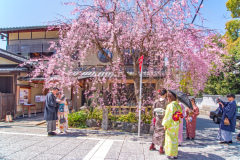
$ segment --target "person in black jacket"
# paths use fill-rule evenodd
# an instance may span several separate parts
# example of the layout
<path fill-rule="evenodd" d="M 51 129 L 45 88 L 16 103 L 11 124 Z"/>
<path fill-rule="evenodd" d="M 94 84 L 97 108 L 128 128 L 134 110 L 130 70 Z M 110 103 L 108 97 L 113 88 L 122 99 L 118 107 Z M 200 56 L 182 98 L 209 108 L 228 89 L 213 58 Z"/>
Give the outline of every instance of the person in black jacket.
<path fill-rule="evenodd" d="M 218 135 L 218 139 L 221 141 L 220 144 L 232 144 L 232 132 L 235 132 L 236 122 L 237 111 L 237 107 L 235 99 L 235 95 L 233 94 L 228 94 L 227 97 L 229 102 L 224 102 L 219 99 L 217 99 L 217 100 L 219 104 L 219 114 L 223 114 L 220 124 L 219 134 Z M 228 121 L 228 124 L 224 122 L 227 121 Z"/>
<path fill-rule="evenodd" d="M 56 133 L 52 131 L 55 131 L 56 129 L 56 120 L 58 119 L 57 114 L 57 106 L 56 99 L 55 97 L 57 93 L 59 90 L 59 89 L 55 87 L 55 88 L 51 89 L 53 90 L 47 94 L 45 102 L 44 119 L 45 121 L 46 119 L 47 124 L 47 128 L 48 136 L 55 135 L 56 135 Z"/>

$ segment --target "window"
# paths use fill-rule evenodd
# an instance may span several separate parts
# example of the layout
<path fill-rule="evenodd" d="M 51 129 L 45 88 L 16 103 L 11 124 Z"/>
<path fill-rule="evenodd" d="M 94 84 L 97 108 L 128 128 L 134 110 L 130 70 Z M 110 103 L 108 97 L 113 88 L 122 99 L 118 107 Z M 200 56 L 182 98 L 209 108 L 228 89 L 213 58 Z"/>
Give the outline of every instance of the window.
<path fill-rule="evenodd" d="M 106 63 L 110 61 L 105 57 L 101 51 L 98 51 L 98 58 L 101 62 Z M 112 59 L 112 57 L 113 55 L 111 51 L 107 49 L 104 49 L 104 50 L 111 59 Z"/>
<path fill-rule="evenodd" d="M 3 93 L 13 93 L 13 77 L 0 77 L 0 85 L 1 83 L 0 88 L 0 92 Z"/>

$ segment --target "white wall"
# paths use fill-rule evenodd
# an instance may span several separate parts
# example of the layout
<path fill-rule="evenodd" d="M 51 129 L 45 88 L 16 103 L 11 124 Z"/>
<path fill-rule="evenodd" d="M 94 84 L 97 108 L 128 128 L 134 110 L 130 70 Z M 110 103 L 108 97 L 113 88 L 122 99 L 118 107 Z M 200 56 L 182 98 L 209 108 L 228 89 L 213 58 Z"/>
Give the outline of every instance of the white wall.
<path fill-rule="evenodd" d="M 219 97 L 222 101 L 226 101 L 226 102 L 228 101 L 226 96 L 216 95 L 204 95 L 203 98 L 196 98 L 196 103 L 199 108 L 199 109 L 208 110 L 216 110 L 218 107 L 219 106 L 217 102 L 216 104 L 216 101 Z M 240 106 L 240 95 L 236 95 L 236 98 L 235 99 L 238 105 Z"/>

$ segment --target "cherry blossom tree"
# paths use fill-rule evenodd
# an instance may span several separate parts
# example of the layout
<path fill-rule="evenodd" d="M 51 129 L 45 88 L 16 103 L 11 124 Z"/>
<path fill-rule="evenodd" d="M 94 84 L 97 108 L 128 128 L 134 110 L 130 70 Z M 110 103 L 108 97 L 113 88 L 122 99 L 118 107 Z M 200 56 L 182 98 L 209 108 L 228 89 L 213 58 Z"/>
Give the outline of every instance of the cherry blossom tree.
<path fill-rule="evenodd" d="M 82 77 L 85 71 L 96 68 L 96 74 L 99 72 L 97 68 L 104 68 L 104 72 L 111 72 L 111 76 L 100 76 L 97 74 L 89 80 L 91 86 L 88 93 L 97 93 L 98 97 L 97 105 L 104 106 L 104 96 L 110 94 L 113 100 L 110 105 L 117 105 L 121 101 L 126 101 L 126 79 L 133 79 L 134 83 L 134 93 L 137 101 L 138 101 L 140 82 L 138 65 L 138 60 L 140 56 L 144 55 L 144 68 L 147 76 L 150 80 L 154 79 L 162 81 L 161 86 L 170 89 L 179 89 L 182 77 L 190 75 L 191 83 L 195 94 L 204 89 L 205 84 L 212 71 L 217 75 L 223 66 L 222 57 L 226 52 L 217 44 L 226 42 L 224 39 L 215 40 L 216 34 L 209 30 L 195 26 L 189 22 L 192 18 L 192 6 L 197 6 L 199 0 L 93 0 L 92 5 L 82 5 L 75 3 L 65 3 L 75 7 L 71 14 L 76 15 L 77 18 L 67 22 L 63 22 L 48 29 L 59 28 L 59 40 L 52 43 L 51 48 L 55 49 L 56 53 L 46 61 L 36 63 L 35 68 L 31 75 L 33 78 L 41 75 L 45 77 L 45 87 L 48 88 L 52 86 L 67 87 L 75 86 L 74 94 L 79 91 L 79 83 L 78 79 Z M 103 64 L 89 65 L 87 60 L 91 56 L 96 56 L 100 52 L 105 56 L 108 62 Z M 131 59 L 132 72 L 127 71 L 126 62 Z M 113 88 L 105 87 L 103 84 L 110 80 L 113 84 Z M 82 70 L 77 70 L 78 64 L 89 67 Z M 153 101 L 156 97 L 145 97 L 145 101 Z M 101 89 L 95 87 L 99 84 L 103 85 Z M 103 90 L 109 92 L 105 95 Z M 53 75 L 58 75 L 56 80 Z M 118 84 L 122 84 L 120 88 Z M 94 98 L 94 94 L 90 95 Z"/>

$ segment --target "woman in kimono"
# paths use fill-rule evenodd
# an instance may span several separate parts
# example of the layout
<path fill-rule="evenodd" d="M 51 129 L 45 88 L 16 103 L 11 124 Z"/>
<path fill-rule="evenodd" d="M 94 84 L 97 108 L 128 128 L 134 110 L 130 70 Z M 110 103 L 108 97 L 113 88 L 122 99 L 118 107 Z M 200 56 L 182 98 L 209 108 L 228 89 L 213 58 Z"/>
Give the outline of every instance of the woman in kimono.
<path fill-rule="evenodd" d="M 194 109 L 187 108 L 186 111 L 186 115 L 185 120 L 186 118 L 186 124 L 187 138 L 186 138 L 187 140 L 192 139 L 193 141 L 195 137 L 196 125 L 197 117 L 199 114 L 199 109 L 196 105 L 195 103 L 195 99 L 193 98 L 192 97 L 191 101 L 193 108 Z"/>
<path fill-rule="evenodd" d="M 155 101 L 152 108 L 154 121 L 154 131 L 152 141 L 152 143 L 149 149 L 150 150 L 156 150 L 155 145 L 161 146 L 160 147 L 159 152 L 160 154 L 164 154 L 164 150 L 163 150 L 165 138 L 165 133 L 164 126 L 162 126 L 162 121 L 164 117 L 164 112 L 159 113 L 155 110 L 157 109 L 161 109 L 159 110 L 165 111 L 168 103 L 166 98 L 167 92 L 168 91 L 164 88 L 161 88 L 163 89 L 159 91 L 160 98 Z"/>
<path fill-rule="evenodd" d="M 237 107 L 235 99 L 235 95 L 233 94 L 228 94 L 227 97 L 229 102 L 224 102 L 218 99 L 219 105 L 219 114 L 222 114 L 221 123 L 220 121 L 218 139 L 221 141 L 220 144 L 232 144 L 232 132 L 235 132 L 236 122 L 237 111 Z M 230 123 L 228 124 L 223 122 L 227 120 Z"/>
<path fill-rule="evenodd" d="M 62 95 L 60 91 L 57 95 L 57 103 L 59 103 L 58 112 L 58 121 L 59 133 L 67 133 L 66 131 L 68 128 L 68 116 L 69 112 L 66 100 L 61 100 L 65 97 L 62 98 Z M 62 122 L 63 119 L 65 119 L 65 122 Z"/>
<path fill-rule="evenodd" d="M 169 91 L 167 94 L 167 98 L 169 103 L 167 106 L 166 112 L 163 120 L 162 125 L 164 126 L 165 132 L 165 154 L 166 154 L 168 159 L 177 159 L 178 153 L 178 139 L 179 125 L 181 122 L 179 115 L 177 119 L 174 116 L 182 114 L 182 109 L 181 107 L 176 100 L 177 100 L 176 95 L 173 93 Z"/>
<path fill-rule="evenodd" d="M 181 122 L 179 127 L 179 131 L 178 135 L 179 133 L 178 138 L 179 139 L 178 143 L 180 147 L 183 141 L 183 119 L 185 116 L 185 107 L 184 106 L 180 101 L 179 104 L 181 106 L 182 110 L 183 118 L 181 118 Z"/>

